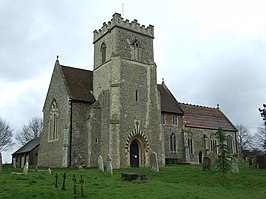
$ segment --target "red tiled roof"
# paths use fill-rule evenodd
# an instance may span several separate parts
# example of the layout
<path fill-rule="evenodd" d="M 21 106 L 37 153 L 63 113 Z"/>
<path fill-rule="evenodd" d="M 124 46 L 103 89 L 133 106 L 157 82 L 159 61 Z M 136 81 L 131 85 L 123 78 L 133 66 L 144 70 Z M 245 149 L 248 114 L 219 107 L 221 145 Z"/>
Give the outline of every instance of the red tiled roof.
<path fill-rule="evenodd" d="M 92 71 L 66 66 L 61 65 L 61 67 L 67 83 L 67 85 L 70 91 L 70 97 L 74 100 L 82 101 L 91 103 L 95 102 L 95 99 L 92 93 L 93 87 L 93 73 Z"/>
<path fill-rule="evenodd" d="M 235 127 L 225 115 L 217 108 L 213 108 L 194 105 L 188 104 L 181 104 L 180 102 L 180 106 L 184 113 L 184 123 L 186 127 L 202 128 L 209 129 L 215 129 L 222 128 L 223 130 L 232 131 L 238 131 Z"/>
<path fill-rule="evenodd" d="M 170 91 L 169 90 L 164 83 L 162 84 L 157 84 L 157 88 L 160 94 L 161 98 L 161 111 L 164 112 L 180 114 L 183 114 L 183 111 L 181 110 L 177 101 Z"/>

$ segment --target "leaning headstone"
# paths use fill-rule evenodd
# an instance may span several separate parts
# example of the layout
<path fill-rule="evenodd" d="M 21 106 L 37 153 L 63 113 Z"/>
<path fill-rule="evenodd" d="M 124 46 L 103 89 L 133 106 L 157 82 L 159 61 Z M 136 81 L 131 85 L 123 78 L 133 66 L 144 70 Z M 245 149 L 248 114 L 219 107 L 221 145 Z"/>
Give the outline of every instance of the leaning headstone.
<path fill-rule="evenodd" d="M 238 161 L 239 160 L 235 157 L 232 157 L 231 160 L 231 172 L 235 174 L 239 174 Z"/>
<path fill-rule="evenodd" d="M 104 172 L 104 167 L 103 160 L 102 156 L 99 156 L 98 159 L 98 165 L 99 171 Z"/>
<path fill-rule="evenodd" d="M 26 162 L 23 170 L 23 174 L 26 175 L 28 174 L 29 164 L 29 162 Z"/>
<path fill-rule="evenodd" d="M 257 160 L 258 168 L 262 169 L 266 169 L 266 156 L 262 155 L 258 156 L 257 155 Z"/>
<path fill-rule="evenodd" d="M 67 190 L 65 188 L 66 174 L 64 173 L 63 177 L 62 190 L 63 191 Z"/>
<path fill-rule="evenodd" d="M 113 175 L 112 163 L 112 159 L 110 155 L 108 155 L 107 160 L 107 173 L 111 175 Z"/>
<path fill-rule="evenodd" d="M 203 171 L 210 171 L 211 169 L 211 159 L 208 157 L 204 157 L 203 160 Z"/>
<path fill-rule="evenodd" d="M 0 151 L 0 174 L 2 171 L 2 155 Z"/>
<path fill-rule="evenodd" d="M 13 168 L 16 168 L 16 158 L 13 158 Z"/>
<path fill-rule="evenodd" d="M 157 154 L 154 152 L 152 152 L 152 154 L 150 156 L 151 170 L 155 172 L 159 172 L 159 168 L 158 163 Z"/>

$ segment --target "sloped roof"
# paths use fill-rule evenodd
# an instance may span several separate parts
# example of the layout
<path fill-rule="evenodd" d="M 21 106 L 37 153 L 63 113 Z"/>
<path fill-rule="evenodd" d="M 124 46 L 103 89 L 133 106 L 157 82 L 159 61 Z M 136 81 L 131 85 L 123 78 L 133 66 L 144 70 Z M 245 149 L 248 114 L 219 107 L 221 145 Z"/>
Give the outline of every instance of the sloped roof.
<path fill-rule="evenodd" d="M 200 106 L 188 104 L 181 104 L 180 102 L 180 106 L 184 113 L 184 122 L 186 127 L 202 128 L 209 129 L 215 129 L 222 128 L 223 130 L 230 131 L 238 131 L 235 127 L 230 121 L 222 112 L 219 108 L 215 108 Z"/>
<path fill-rule="evenodd" d="M 92 71 L 66 66 L 61 65 L 61 67 L 67 83 L 67 85 L 70 91 L 70 97 L 74 100 L 82 101 L 91 103 L 95 102 L 95 99 L 92 93 L 93 87 L 93 73 Z"/>
<path fill-rule="evenodd" d="M 180 108 L 179 104 L 168 88 L 166 86 L 163 82 L 162 84 L 157 84 L 157 88 L 160 94 L 161 98 L 161 111 L 164 112 L 180 114 L 183 114 L 183 112 Z"/>
<path fill-rule="evenodd" d="M 30 141 L 20 148 L 15 152 L 11 155 L 19 154 L 24 153 L 25 153 L 29 152 L 38 146 L 39 146 L 40 142 L 40 140 L 38 136 L 37 138 L 35 138 Z"/>

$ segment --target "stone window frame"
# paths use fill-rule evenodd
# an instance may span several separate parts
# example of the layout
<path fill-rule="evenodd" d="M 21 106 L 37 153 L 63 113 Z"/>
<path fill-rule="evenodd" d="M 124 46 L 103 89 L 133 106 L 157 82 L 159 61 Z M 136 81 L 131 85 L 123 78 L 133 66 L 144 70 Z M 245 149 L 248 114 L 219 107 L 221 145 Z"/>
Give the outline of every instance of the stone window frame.
<path fill-rule="evenodd" d="M 170 146 L 170 152 L 172 152 L 176 153 L 177 152 L 176 139 L 176 134 L 174 133 L 173 132 L 170 136 L 170 144 L 169 142 Z"/>
<path fill-rule="evenodd" d="M 192 137 L 188 137 L 187 140 L 187 141 L 188 154 L 193 154 L 194 152 L 193 146 L 194 146 Z"/>
<path fill-rule="evenodd" d="M 106 53 L 107 49 L 106 51 L 107 47 L 107 46 L 105 42 L 102 42 L 100 49 L 101 53 L 102 63 L 100 64 L 104 64 L 106 61 L 106 55 L 107 51 Z"/>
<path fill-rule="evenodd" d="M 50 142 L 58 140 L 58 124 L 59 112 L 58 105 L 55 99 L 54 99 L 51 104 L 49 112 L 49 118 L 48 127 L 49 125 L 48 134 L 48 141 Z"/>
<path fill-rule="evenodd" d="M 140 41 L 139 43 L 138 39 L 135 38 L 131 45 L 132 47 L 132 59 L 135 60 L 139 61 L 140 59 Z"/>
<path fill-rule="evenodd" d="M 178 115 L 174 114 L 172 116 L 172 124 L 174 125 L 178 125 Z"/>
<path fill-rule="evenodd" d="M 231 135 L 227 135 L 226 137 L 227 149 L 230 154 L 234 153 L 233 152 L 233 137 Z"/>
<path fill-rule="evenodd" d="M 218 154 L 218 152 L 217 149 L 218 151 L 217 144 L 218 143 L 217 139 L 213 138 L 211 139 L 210 140 L 210 151 L 215 152 L 213 153 Z"/>

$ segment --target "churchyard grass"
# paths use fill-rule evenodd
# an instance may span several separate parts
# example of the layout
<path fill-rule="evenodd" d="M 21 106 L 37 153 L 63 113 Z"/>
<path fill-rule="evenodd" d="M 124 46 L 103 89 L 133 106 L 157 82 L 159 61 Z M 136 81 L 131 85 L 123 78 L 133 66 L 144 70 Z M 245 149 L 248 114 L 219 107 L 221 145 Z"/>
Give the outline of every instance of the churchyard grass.
<path fill-rule="evenodd" d="M 160 168 L 160 172 L 156 173 L 149 168 L 139 168 L 113 169 L 114 174 L 111 176 L 106 173 L 101 173 L 95 168 L 91 168 L 80 170 L 68 168 L 64 169 L 52 169 L 52 175 L 49 175 L 47 168 L 42 171 L 35 172 L 34 169 L 30 169 L 27 176 L 18 174 L 11 174 L 11 172 L 22 172 L 22 169 L 15 169 L 8 165 L 3 165 L 3 171 L 0 175 L 0 198 L 67 198 L 81 198 L 80 193 L 80 175 L 82 175 L 84 180 L 84 198 L 124 198 L 128 199 L 133 198 L 148 198 L 157 199 L 177 198 L 208 199 L 219 198 L 264 199 L 266 198 L 266 169 L 260 169 L 250 168 L 245 164 L 240 164 L 239 168 L 240 172 L 238 175 L 234 174 L 227 174 L 225 178 L 225 186 L 221 185 L 218 172 L 212 171 L 202 171 L 202 165 L 177 165 Z M 134 172 L 144 174 L 148 177 L 146 181 L 137 180 L 129 182 L 121 179 L 121 172 Z M 74 173 L 77 180 L 77 194 L 73 195 L 73 182 L 72 180 Z M 66 191 L 62 191 L 63 173 L 66 173 Z M 58 188 L 55 188 L 55 174 L 58 173 Z"/>

